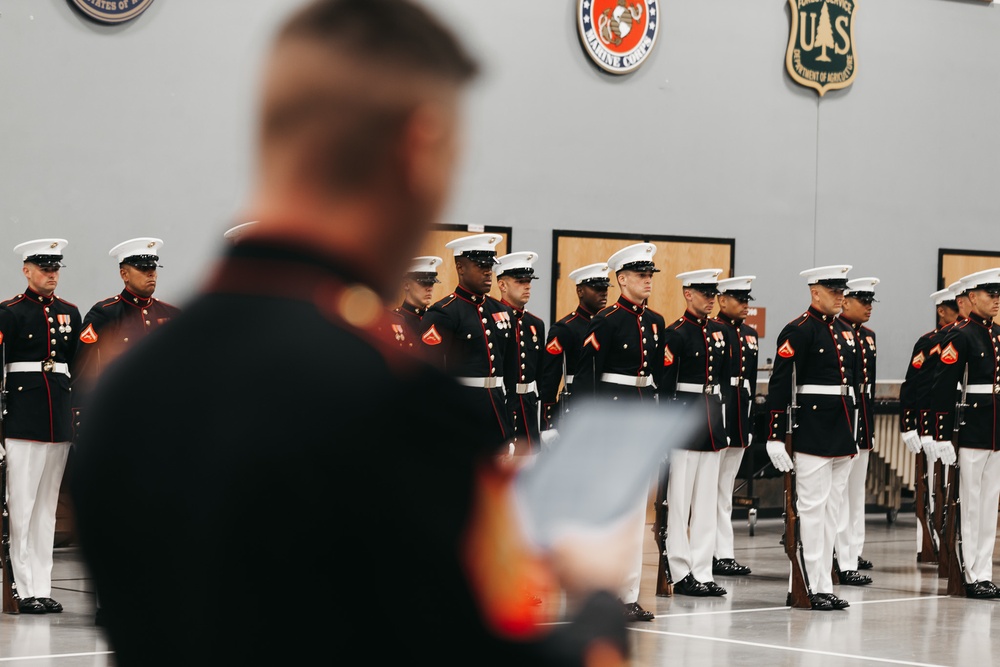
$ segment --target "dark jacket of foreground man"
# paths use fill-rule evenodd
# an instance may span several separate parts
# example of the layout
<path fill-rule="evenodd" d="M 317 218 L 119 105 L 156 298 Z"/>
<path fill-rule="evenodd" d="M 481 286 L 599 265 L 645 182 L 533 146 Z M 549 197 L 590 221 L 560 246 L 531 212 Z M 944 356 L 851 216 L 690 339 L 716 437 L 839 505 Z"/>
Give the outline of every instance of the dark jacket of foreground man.
<path fill-rule="evenodd" d="M 435 664 L 579 664 L 582 644 L 601 634 L 625 646 L 621 605 L 611 595 L 597 594 L 581 607 L 582 623 L 529 642 L 509 640 L 489 631 L 464 575 L 460 551 L 474 491 L 475 469 L 493 460 L 457 384 L 378 335 L 369 292 L 357 288 L 345 267 L 300 250 L 252 244 L 249 240 L 230 249 L 207 288 L 172 321 L 146 338 L 107 368 L 90 402 L 88 424 L 78 444 L 71 485 L 83 554 L 94 578 L 117 665 L 320 664 L 361 652 L 386 665 L 420 656 Z"/>

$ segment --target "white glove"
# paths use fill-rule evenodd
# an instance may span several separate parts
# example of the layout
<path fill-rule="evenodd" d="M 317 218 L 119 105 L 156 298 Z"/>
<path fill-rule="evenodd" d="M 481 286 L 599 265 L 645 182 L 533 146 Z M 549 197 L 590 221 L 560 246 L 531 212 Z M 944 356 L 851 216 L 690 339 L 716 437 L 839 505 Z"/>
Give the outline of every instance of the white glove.
<path fill-rule="evenodd" d="M 557 429 L 550 429 L 541 432 L 540 436 L 543 447 L 548 448 L 559 438 L 559 434 Z"/>
<path fill-rule="evenodd" d="M 793 463 L 785 449 L 785 444 L 780 441 L 766 441 L 766 449 L 772 463 L 777 470 L 781 472 L 787 472 L 791 471 L 793 467 Z"/>
<path fill-rule="evenodd" d="M 920 438 L 921 447 L 927 458 L 930 463 L 935 462 L 938 458 L 937 448 L 935 440 L 930 436 L 925 435 Z"/>
<path fill-rule="evenodd" d="M 957 460 L 957 454 L 953 444 L 949 441 L 938 441 L 936 444 L 936 452 L 937 456 L 945 465 L 953 465 Z"/>
<path fill-rule="evenodd" d="M 902 433 L 901 436 L 904 443 L 910 452 L 916 454 L 921 451 L 921 440 L 920 436 L 916 430 L 910 430 Z"/>
<path fill-rule="evenodd" d="M 750 446 L 752 443 L 753 439 L 753 435 L 751 432 L 749 435 L 748 433 L 747 446 Z"/>

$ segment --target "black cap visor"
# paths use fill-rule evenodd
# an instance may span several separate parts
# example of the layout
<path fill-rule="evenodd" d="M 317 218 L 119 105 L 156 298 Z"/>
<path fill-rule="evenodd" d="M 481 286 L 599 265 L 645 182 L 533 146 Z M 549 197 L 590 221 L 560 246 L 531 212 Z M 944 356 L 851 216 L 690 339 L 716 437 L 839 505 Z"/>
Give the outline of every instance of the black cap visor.
<path fill-rule="evenodd" d="M 122 260 L 121 264 L 127 264 L 143 271 L 154 270 L 160 266 L 158 263 L 159 257 L 156 255 L 133 255 Z"/>
<path fill-rule="evenodd" d="M 407 275 L 407 277 L 417 283 L 423 285 L 432 285 L 442 282 L 437 278 L 437 274 L 432 272 L 414 272 Z"/>
<path fill-rule="evenodd" d="M 38 266 L 42 269 L 49 270 L 57 270 L 64 265 L 61 260 L 63 259 L 63 255 L 30 255 L 23 261 L 32 263 Z"/>
<path fill-rule="evenodd" d="M 649 272 L 655 273 L 661 271 L 655 267 L 654 262 L 644 261 L 638 261 L 624 264 L 619 270 L 620 271 Z"/>
<path fill-rule="evenodd" d="M 1000 296 L 1000 283 L 988 283 L 986 284 L 978 285 L 970 289 L 969 291 L 983 291 L 992 297 Z"/>
<path fill-rule="evenodd" d="M 753 296 L 751 296 L 750 290 L 730 290 L 719 292 L 720 295 L 730 297 L 742 302 L 747 302 L 755 300 Z"/>

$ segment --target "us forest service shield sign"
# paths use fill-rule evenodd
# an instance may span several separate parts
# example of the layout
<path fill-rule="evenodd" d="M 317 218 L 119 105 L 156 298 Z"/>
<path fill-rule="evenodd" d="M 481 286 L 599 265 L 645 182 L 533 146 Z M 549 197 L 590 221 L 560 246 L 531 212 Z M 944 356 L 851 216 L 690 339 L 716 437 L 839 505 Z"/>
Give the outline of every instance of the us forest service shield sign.
<path fill-rule="evenodd" d="M 599 68 L 613 74 L 624 74 L 634 71 L 646 60 L 654 47 L 659 29 L 659 0 L 578 0 L 578 29 L 583 49 Z"/>
<path fill-rule="evenodd" d="M 855 0 L 788 0 L 791 8 L 791 29 L 786 56 L 786 66 L 789 74 L 798 84 L 816 89 L 821 97 L 829 90 L 845 88 L 853 82 L 856 72 L 853 30 L 856 5 Z"/>

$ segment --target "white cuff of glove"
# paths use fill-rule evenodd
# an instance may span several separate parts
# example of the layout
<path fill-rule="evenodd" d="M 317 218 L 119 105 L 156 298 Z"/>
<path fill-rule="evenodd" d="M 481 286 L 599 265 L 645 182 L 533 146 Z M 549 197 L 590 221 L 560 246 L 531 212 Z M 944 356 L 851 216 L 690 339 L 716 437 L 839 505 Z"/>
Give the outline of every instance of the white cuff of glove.
<path fill-rule="evenodd" d="M 540 438 L 543 445 L 549 445 L 556 441 L 559 437 L 558 429 L 550 429 L 540 432 Z"/>
<path fill-rule="evenodd" d="M 784 442 L 779 441 L 766 441 L 766 449 L 772 463 L 777 470 L 781 472 L 788 472 L 792 470 L 793 466 L 792 460 L 786 451 Z"/>
<path fill-rule="evenodd" d="M 922 450 L 927 457 L 929 462 L 935 462 L 938 458 L 936 441 L 930 436 L 925 435 L 920 437 L 920 444 Z"/>
<path fill-rule="evenodd" d="M 949 441 L 937 441 L 937 456 L 945 465 L 953 465 L 957 460 L 957 454 L 953 444 Z"/>
<path fill-rule="evenodd" d="M 921 441 L 920 436 L 916 430 L 910 430 L 902 433 L 901 436 L 904 443 L 910 452 L 916 454 L 921 451 Z"/>

